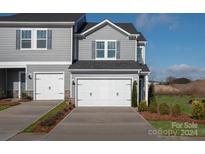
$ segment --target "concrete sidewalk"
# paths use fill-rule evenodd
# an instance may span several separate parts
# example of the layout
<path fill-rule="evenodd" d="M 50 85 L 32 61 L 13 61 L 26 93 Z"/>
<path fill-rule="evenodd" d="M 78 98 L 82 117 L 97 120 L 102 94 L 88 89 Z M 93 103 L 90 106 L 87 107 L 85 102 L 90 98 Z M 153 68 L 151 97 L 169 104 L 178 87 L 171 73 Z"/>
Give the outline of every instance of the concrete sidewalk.
<path fill-rule="evenodd" d="M 149 134 L 148 131 L 155 129 L 145 120 L 136 112 L 132 108 L 126 107 L 111 108 L 109 107 L 101 107 L 99 108 L 91 107 L 89 108 L 77 108 L 68 116 L 53 130 L 52 130 L 44 140 L 57 141 L 55 140 L 78 141 L 115 141 L 146 140 L 150 141 L 151 140 L 165 140 L 158 136 Z"/>
<path fill-rule="evenodd" d="M 5 110 L 1 111 L 0 112 L 0 140 L 7 140 L 13 136 L 20 132 L 25 128 L 31 124 L 40 117 L 56 106 L 56 105 L 60 103 L 62 101 L 33 101 L 29 102 L 23 103 L 21 105 L 15 106 Z"/>

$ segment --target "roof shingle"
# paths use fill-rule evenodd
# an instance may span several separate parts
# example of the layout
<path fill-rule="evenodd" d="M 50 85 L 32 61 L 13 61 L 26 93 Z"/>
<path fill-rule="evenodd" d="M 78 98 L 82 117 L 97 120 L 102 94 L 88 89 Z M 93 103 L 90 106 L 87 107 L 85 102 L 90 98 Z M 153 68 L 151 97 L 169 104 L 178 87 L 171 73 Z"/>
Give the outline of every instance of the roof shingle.
<path fill-rule="evenodd" d="M 0 21 L 9 21 L 30 22 L 70 22 L 78 20 L 78 19 L 85 14 L 82 13 L 18 13 L 20 14 L 16 14 L 8 16 L 0 16 Z"/>
<path fill-rule="evenodd" d="M 73 64 L 68 68 L 71 69 L 83 69 L 81 70 L 88 69 L 100 69 L 98 70 L 103 69 L 140 69 L 145 72 L 149 72 L 149 69 L 147 65 L 145 64 L 140 64 L 134 61 L 130 60 L 124 60 L 108 61 L 98 61 L 90 60 L 92 61 L 84 60 L 82 61 L 78 61 Z"/>

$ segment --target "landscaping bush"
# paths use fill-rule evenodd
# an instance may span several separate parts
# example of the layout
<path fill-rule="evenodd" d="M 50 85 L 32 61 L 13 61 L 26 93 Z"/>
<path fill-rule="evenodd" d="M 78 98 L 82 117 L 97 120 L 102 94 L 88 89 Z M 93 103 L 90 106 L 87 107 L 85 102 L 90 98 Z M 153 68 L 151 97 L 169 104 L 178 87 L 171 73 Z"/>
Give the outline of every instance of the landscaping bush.
<path fill-rule="evenodd" d="M 133 82 L 132 95 L 132 107 L 137 107 L 137 88 L 136 90 L 137 82 L 135 81 Z"/>
<path fill-rule="evenodd" d="M 53 116 L 52 118 L 47 119 L 41 122 L 40 124 L 41 126 L 45 126 L 49 127 L 54 125 L 55 124 L 55 120 Z"/>
<path fill-rule="evenodd" d="M 201 101 L 204 106 L 205 109 L 205 99 L 204 99 Z"/>
<path fill-rule="evenodd" d="M 23 99 L 27 99 L 32 100 L 32 97 L 28 96 L 29 95 L 25 92 L 22 92 L 21 97 Z"/>
<path fill-rule="evenodd" d="M 153 113 L 157 113 L 158 111 L 158 103 L 156 102 L 152 102 L 149 106 L 148 108 L 149 112 Z"/>
<path fill-rule="evenodd" d="M 181 115 L 181 109 L 179 105 L 177 104 L 173 106 L 172 109 L 172 116 L 177 116 Z"/>
<path fill-rule="evenodd" d="M 203 105 L 201 101 L 199 101 L 195 100 L 194 102 L 193 100 L 192 107 L 192 118 L 195 119 L 205 119 L 205 110 Z"/>
<path fill-rule="evenodd" d="M 161 103 L 159 106 L 159 112 L 161 115 L 165 115 L 165 114 L 169 115 L 170 113 L 170 107 L 165 103 Z"/>
<path fill-rule="evenodd" d="M 0 98 L 6 97 L 5 96 L 4 91 L 0 88 Z"/>
<path fill-rule="evenodd" d="M 138 111 L 141 112 L 148 111 L 148 107 L 146 103 L 146 101 L 142 101 L 139 105 L 138 107 Z"/>
<path fill-rule="evenodd" d="M 150 104 L 154 102 L 156 102 L 155 92 L 154 88 L 154 84 L 151 84 L 148 91 L 148 103 Z"/>

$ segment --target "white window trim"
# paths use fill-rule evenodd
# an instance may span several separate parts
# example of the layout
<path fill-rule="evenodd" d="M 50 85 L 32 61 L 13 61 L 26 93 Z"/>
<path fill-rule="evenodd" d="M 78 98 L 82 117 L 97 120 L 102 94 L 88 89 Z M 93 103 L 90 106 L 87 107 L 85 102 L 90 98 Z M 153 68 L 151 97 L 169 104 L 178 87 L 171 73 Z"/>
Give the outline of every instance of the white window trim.
<path fill-rule="evenodd" d="M 21 28 L 20 31 L 20 50 L 48 50 L 47 43 L 48 45 L 47 31 L 49 30 L 46 28 Z M 22 30 L 31 30 L 31 48 L 22 48 Z M 46 30 L 46 48 L 37 48 L 37 39 L 38 41 L 37 36 L 37 31 L 39 30 Z"/>
<path fill-rule="evenodd" d="M 116 60 L 117 58 L 117 40 L 95 40 L 95 59 L 98 60 Z M 97 55 L 97 42 L 104 42 L 104 58 L 98 58 Z M 109 58 L 108 55 L 108 42 L 115 42 L 115 57 L 113 58 Z"/>

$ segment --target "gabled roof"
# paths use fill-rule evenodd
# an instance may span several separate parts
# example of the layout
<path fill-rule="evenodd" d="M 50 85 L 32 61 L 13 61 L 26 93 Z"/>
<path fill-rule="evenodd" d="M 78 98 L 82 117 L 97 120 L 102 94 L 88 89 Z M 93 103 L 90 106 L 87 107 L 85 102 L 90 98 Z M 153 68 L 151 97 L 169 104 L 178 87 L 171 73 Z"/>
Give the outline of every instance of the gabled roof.
<path fill-rule="evenodd" d="M 131 70 L 140 70 L 144 72 L 149 72 L 149 69 L 147 65 L 145 64 L 140 64 L 134 61 L 130 60 L 125 60 L 107 61 L 102 61 L 98 60 L 96 61 L 90 60 L 92 61 L 86 60 L 82 60 L 84 61 L 77 61 L 70 66 L 69 69 L 83 70 L 93 70 L 98 69 L 99 71 L 107 69 L 119 70 L 123 69 L 124 70 L 128 69 Z"/>
<path fill-rule="evenodd" d="M 113 23 L 116 24 L 118 26 L 131 34 L 138 34 L 137 30 L 136 29 L 133 25 L 132 23 Z M 99 23 L 90 22 L 86 23 L 83 27 L 80 28 L 82 29 L 79 29 L 78 33 L 82 33 L 93 27 L 97 25 Z"/>
<path fill-rule="evenodd" d="M 86 24 L 84 27 L 87 29 L 80 29 L 82 30 L 80 34 L 82 35 L 86 35 L 90 33 L 91 32 L 92 34 L 92 32 L 97 30 L 99 28 L 103 27 L 103 26 L 108 24 L 113 27 L 117 29 L 123 33 L 129 36 L 136 36 L 138 35 L 136 30 L 135 29 L 135 33 L 130 33 L 129 31 L 122 28 L 118 25 L 114 23 L 113 23 L 110 21 L 106 19 L 107 20 L 102 21 L 102 22 L 94 24 L 94 23 L 91 24 L 86 27 Z M 124 25 L 120 25 L 123 27 L 123 26 L 125 27 Z"/>
<path fill-rule="evenodd" d="M 127 32 L 127 34 L 130 34 L 139 35 L 138 38 L 139 41 L 146 41 L 145 37 L 141 34 L 143 33 L 138 32 L 137 30 L 132 23 L 112 23 L 117 26 L 121 29 Z M 79 29 L 78 33 L 84 34 L 94 27 L 98 28 L 97 27 L 101 24 L 103 23 L 101 21 L 101 23 L 88 22 L 83 25 L 85 26 L 83 26 Z M 108 20 L 104 20 L 103 22 L 105 23 L 107 21 L 111 22 Z"/>
<path fill-rule="evenodd" d="M 13 21 L 20 22 L 74 22 L 78 20 L 78 19 L 84 15 L 83 13 L 18 13 L 20 14 L 16 14 L 8 16 L 0 16 L 0 22 L 6 21 L 15 22 Z"/>

